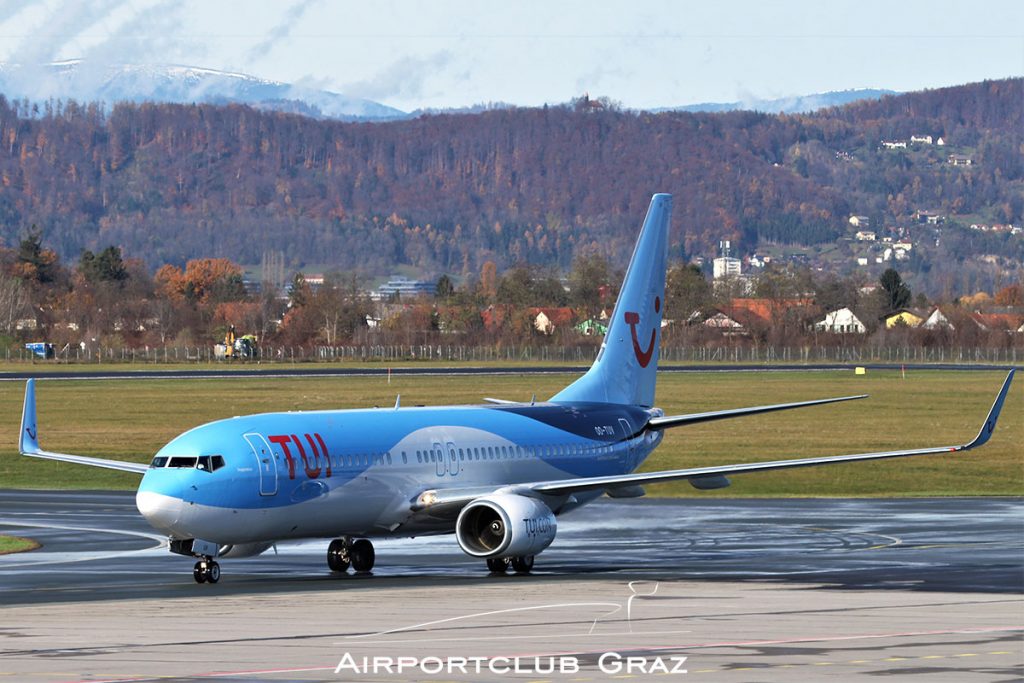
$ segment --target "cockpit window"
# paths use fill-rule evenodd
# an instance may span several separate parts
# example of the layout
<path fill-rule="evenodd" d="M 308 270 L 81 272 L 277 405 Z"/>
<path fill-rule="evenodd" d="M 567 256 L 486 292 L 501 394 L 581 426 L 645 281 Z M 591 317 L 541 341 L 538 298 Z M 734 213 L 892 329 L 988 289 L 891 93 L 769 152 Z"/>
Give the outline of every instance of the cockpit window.
<path fill-rule="evenodd" d="M 167 464 L 168 458 L 164 456 L 159 456 L 154 458 L 150 465 L 151 468 L 162 468 Z"/>
<path fill-rule="evenodd" d="M 215 471 L 225 465 L 224 460 L 222 456 L 218 455 L 205 455 L 203 456 L 199 456 L 197 465 L 196 466 L 198 469 L 210 472 Z"/>
<path fill-rule="evenodd" d="M 188 456 L 175 456 L 170 458 L 170 460 L 167 466 L 173 468 L 193 468 L 196 466 L 197 458 Z"/>

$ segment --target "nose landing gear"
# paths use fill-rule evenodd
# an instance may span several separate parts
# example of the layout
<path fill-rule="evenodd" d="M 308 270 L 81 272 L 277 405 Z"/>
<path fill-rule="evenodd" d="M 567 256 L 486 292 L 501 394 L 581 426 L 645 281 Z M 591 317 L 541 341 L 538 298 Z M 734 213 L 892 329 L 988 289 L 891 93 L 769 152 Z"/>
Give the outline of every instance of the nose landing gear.
<path fill-rule="evenodd" d="M 200 584 L 205 583 L 215 584 L 219 581 L 221 573 L 219 565 L 215 560 L 209 558 L 205 558 L 198 561 L 194 566 L 193 575 L 196 582 Z"/>

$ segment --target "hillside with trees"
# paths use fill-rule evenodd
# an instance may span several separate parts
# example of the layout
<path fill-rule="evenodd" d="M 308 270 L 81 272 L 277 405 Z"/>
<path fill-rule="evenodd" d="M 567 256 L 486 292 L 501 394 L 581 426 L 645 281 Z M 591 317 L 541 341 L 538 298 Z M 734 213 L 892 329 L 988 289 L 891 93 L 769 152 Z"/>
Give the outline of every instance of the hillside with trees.
<path fill-rule="evenodd" d="M 121 104 L 109 111 L 72 101 L 38 104 L 0 99 L 0 240 L 16 248 L 35 225 L 46 243 L 68 264 L 113 245 L 152 271 L 168 263 L 180 268 L 190 259 L 221 258 L 255 266 L 269 252 L 281 252 L 288 267 L 385 274 L 403 265 L 430 277 L 476 275 L 488 260 L 503 268 L 529 263 L 566 272 L 577 255 L 604 254 L 617 268 L 625 264 L 651 192 L 666 191 L 676 195 L 673 257 L 712 256 L 719 240 L 730 239 L 745 254 L 768 246 L 830 248 L 850 232 L 849 215 L 864 214 L 877 226 L 905 230 L 919 245 L 902 269 L 921 289 L 967 291 L 1024 261 L 1023 236 L 968 229 L 969 224 L 1021 225 L 1024 220 L 1024 79 L 1008 79 L 889 97 L 805 115 L 621 111 L 607 101 L 582 98 L 564 106 L 496 110 L 467 115 L 426 115 L 413 120 L 378 123 L 331 122 L 237 106 Z M 944 138 L 944 148 L 888 150 L 880 143 L 922 134 Z M 918 228 L 921 210 L 943 213 L 943 227 Z M 971 156 L 971 167 L 946 163 L 951 153 Z M 841 246 L 839 256 L 852 263 L 849 247 Z M 953 270 L 964 275 L 953 283 L 947 279 Z"/>

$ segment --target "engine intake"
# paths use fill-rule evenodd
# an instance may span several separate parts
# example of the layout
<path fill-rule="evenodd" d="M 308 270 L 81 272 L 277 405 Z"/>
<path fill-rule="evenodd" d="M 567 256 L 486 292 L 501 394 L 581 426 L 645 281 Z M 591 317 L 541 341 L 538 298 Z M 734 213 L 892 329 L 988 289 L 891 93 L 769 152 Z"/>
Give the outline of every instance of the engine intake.
<path fill-rule="evenodd" d="M 497 494 L 476 499 L 463 508 L 456 522 L 457 539 L 462 550 L 473 557 L 489 558 L 537 555 L 551 544 L 556 534 L 557 523 L 553 512 L 540 500 L 516 494 Z"/>

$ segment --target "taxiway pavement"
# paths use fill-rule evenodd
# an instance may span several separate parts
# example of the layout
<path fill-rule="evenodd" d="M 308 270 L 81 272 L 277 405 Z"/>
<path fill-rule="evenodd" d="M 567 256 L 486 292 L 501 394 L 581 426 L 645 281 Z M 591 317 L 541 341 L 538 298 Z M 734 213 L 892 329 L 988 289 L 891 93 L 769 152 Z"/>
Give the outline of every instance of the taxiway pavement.
<path fill-rule="evenodd" d="M 576 681 L 651 680 L 642 670 L 601 671 L 597 662 L 605 651 L 641 658 L 650 666 L 656 657 L 688 656 L 682 680 L 761 681 L 873 680 L 880 676 L 947 681 L 1009 681 L 1024 678 L 1024 501 L 1019 499 L 603 500 L 561 519 L 555 544 L 539 558 L 533 576 L 488 577 L 481 564 L 462 555 L 451 537 L 377 542 L 377 565 L 372 576 L 332 576 L 325 566 L 326 541 L 283 545 L 258 558 L 222 562 L 223 578 L 216 586 L 193 584 L 189 559 L 170 555 L 136 512 L 131 494 L 0 491 L 0 532 L 32 537 L 44 544 L 38 551 L 0 557 L 0 681 L 154 680 L 287 681 L 334 680 L 476 680 Z M 524 672 L 364 674 L 336 668 L 348 652 L 357 663 L 364 656 L 523 658 Z M 547 657 L 574 656 L 582 668 L 573 674 L 547 673 Z M 528 670 L 539 655 L 540 670 Z"/>

